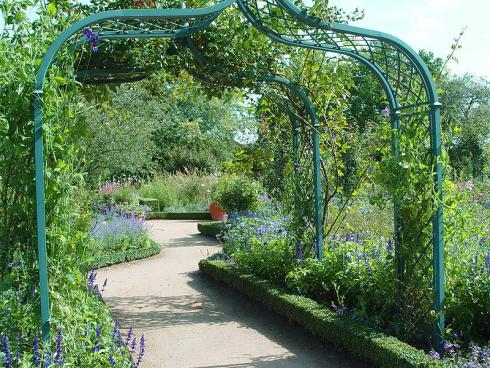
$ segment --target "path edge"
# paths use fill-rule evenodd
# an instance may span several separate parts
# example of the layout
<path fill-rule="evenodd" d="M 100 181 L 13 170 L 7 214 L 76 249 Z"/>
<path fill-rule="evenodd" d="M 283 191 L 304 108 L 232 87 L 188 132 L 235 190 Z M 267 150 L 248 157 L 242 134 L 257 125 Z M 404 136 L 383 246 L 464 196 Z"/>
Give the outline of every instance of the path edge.
<path fill-rule="evenodd" d="M 151 257 L 160 253 L 161 251 L 161 246 L 156 242 L 152 240 L 152 244 L 149 246 L 144 248 L 131 250 L 109 254 L 101 257 L 97 260 L 93 262 L 92 267 L 97 269 L 114 265 L 147 258 Z"/>
<path fill-rule="evenodd" d="M 210 279 L 226 285 L 260 303 L 276 313 L 301 326 L 324 342 L 334 345 L 339 350 L 350 353 L 354 357 L 378 367 L 395 368 L 426 368 L 441 367 L 440 363 L 420 350 L 391 336 L 384 334 L 351 319 L 337 314 L 311 299 L 301 296 L 292 294 L 252 275 L 243 275 L 232 266 L 224 261 L 207 259 L 200 261 L 199 266 L 201 273 Z"/>

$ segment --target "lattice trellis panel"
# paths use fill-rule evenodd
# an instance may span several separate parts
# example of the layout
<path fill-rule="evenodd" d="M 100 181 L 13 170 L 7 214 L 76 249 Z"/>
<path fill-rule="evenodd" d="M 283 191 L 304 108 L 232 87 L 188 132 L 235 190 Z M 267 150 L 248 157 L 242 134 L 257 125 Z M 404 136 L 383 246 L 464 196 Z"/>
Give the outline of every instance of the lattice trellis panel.
<path fill-rule="evenodd" d="M 307 15 L 294 7 L 291 3 L 280 0 L 239 0 L 238 4 L 252 23 L 262 31 L 277 41 L 292 45 L 339 53 L 367 61 L 378 68 L 382 75 L 390 84 L 394 95 L 402 107 L 429 103 L 430 98 L 427 92 L 425 83 L 412 59 L 402 48 L 383 39 L 383 34 L 374 32 L 372 36 L 353 33 L 352 28 L 348 31 L 342 31 L 343 25 L 332 23 L 328 23 Z M 375 37 L 376 33 L 380 37 Z"/>

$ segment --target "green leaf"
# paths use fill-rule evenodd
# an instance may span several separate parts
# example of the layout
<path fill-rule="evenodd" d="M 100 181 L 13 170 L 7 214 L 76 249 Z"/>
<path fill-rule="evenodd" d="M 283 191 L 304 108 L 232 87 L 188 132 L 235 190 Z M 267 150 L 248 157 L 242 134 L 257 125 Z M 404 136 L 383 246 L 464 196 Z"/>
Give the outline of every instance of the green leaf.
<path fill-rule="evenodd" d="M 56 6 L 52 3 L 50 3 L 47 5 L 47 9 L 49 13 L 51 16 L 55 16 L 57 11 Z"/>
<path fill-rule="evenodd" d="M 67 79 L 63 77 L 57 76 L 55 76 L 54 79 L 59 83 L 65 85 L 67 84 Z"/>

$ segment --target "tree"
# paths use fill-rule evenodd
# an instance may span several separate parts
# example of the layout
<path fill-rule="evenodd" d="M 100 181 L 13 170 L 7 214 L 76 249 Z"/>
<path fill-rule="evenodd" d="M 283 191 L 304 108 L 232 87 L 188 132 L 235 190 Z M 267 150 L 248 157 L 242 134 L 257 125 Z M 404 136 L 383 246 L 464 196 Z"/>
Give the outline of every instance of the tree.
<path fill-rule="evenodd" d="M 121 176 L 133 176 L 144 177 L 153 171 L 155 165 L 152 160 L 156 152 L 156 147 L 151 138 L 151 134 L 155 129 L 156 123 L 152 118 L 160 111 L 159 102 L 152 98 L 146 90 L 136 86 L 124 86 L 111 93 L 109 101 L 101 104 L 97 111 L 87 117 L 87 123 L 88 135 L 82 144 L 86 146 L 86 164 L 83 170 L 87 172 L 90 181 L 95 182 Z"/>
<path fill-rule="evenodd" d="M 490 83 L 484 79 L 467 74 L 463 76 L 452 76 L 440 84 L 442 89 L 441 100 L 443 105 L 442 114 L 443 129 L 451 138 L 448 142 L 449 161 L 451 166 L 455 171 L 455 176 L 466 178 L 472 177 L 482 179 L 489 166 L 488 155 L 490 136 Z"/>

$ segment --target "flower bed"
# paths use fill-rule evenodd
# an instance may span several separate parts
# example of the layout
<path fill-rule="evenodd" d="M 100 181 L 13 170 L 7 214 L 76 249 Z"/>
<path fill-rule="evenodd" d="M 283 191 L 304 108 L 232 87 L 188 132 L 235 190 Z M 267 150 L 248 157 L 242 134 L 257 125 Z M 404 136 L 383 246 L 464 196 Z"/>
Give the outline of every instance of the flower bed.
<path fill-rule="evenodd" d="M 438 353 L 430 352 L 430 346 L 420 332 L 431 328 L 430 318 L 411 318 L 399 313 L 394 269 L 394 243 L 392 239 L 379 237 L 369 233 L 349 232 L 339 235 L 330 235 L 326 240 L 326 253 L 323 261 L 317 261 L 315 245 L 308 236 L 300 238 L 290 231 L 288 219 L 277 215 L 249 213 L 241 216 L 232 216 L 222 237 L 225 258 L 234 266 L 234 272 L 243 275 L 253 275 L 291 293 L 314 300 L 335 313 L 363 323 L 364 325 L 425 349 L 436 358 Z M 490 363 L 490 348 L 488 344 L 490 313 L 490 237 L 485 236 L 484 226 L 476 226 L 476 222 L 465 224 L 466 228 L 452 227 L 455 220 L 449 216 L 447 229 L 453 232 L 448 235 L 446 261 L 446 322 L 451 331 L 446 331 L 445 366 L 464 367 L 487 367 Z M 464 211 L 480 211 L 481 206 L 471 204 Z"/>

